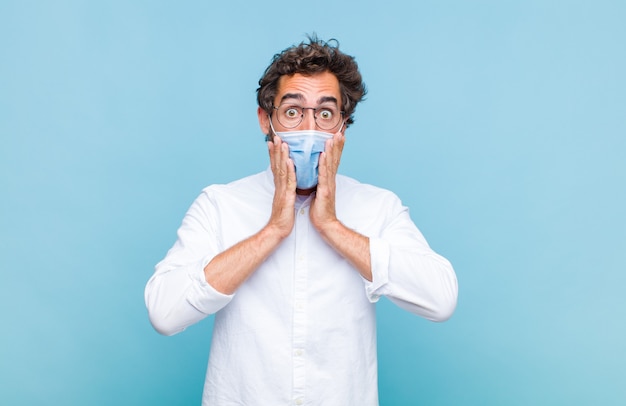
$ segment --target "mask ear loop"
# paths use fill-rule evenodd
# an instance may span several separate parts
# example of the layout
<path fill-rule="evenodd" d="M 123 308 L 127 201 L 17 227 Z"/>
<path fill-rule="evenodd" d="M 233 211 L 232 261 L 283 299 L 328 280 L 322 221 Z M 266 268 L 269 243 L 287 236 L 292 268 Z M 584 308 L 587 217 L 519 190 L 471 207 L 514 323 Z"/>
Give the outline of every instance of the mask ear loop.
<path fill-rule="evenodd" d="M 277 134 L 273 126 L 272 121 L 271 115 L 268 114 L 268 118 L 271 129 L 271 131 L 268 135 L 267 133 L 265 139 L 266 142 L 270 142 L 273 141 L 273 135 Z"/>
<path fill-rule="evenodd" d="M 341 126 L 337 132 L 342 132 L 342 130 L 346 122 L 346 120 L 343 120 Z"/>

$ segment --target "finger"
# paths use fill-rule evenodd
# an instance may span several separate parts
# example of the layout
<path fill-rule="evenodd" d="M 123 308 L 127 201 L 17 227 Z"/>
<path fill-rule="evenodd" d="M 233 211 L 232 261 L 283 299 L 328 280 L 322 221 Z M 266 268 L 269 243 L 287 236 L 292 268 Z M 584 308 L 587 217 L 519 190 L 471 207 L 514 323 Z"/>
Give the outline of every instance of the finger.
<path fill-rule="evenodd" d="M 289 153 L 289 149 L 288 144 L 284 143 L 283 142 L 280 146 L 280 158 L 281 176 L 285 178 L 285 180 L 288 176 L 289 172 L 289 160 L 290 162 Z"/>
<path fill-rule="evenodd" d="M 277 168 L 276 151 L 276 146 L 275 141 L 269 141 L 267 142 L 268 146 L 268 153 L 269 155 L 271 168 L 273 173 L 275 173 Z"/>
<path fill-rule="evenodd" d="M 342 153 L 345 142 L 345 136 L 341 133 L 337 133 L 333 138 L 333 149 L 332 162 L 332 166 L 335 172 L 337 172 L 338 167 L 340 163 Z"/>
<path fill-rule="evenodd" d="M 339 157 L 341 156 L 345 142 L 345 134 L 341 132 L 337 133 L 333 138 L 334 138 L 334 142 L 335 148 L 338 153 Z"/>
<path fill-rule="evenodd" d="M 337 169 L 341 152 L 340 150 L 340 146 L 335 134 L 332 139 L 326 141 L 324 165 L 327 169 L 329 175 L 337 172 Z"/>
<path fill-rule="evenodd" d="M 283 152 L 282 149 L 282 142 L 278 136 L 275 136 L 272 142 L 271 149 L 271 159 L 272 169 L 275 176 L 279 176 L 285 172 L 284 168 L 283 164 L 284 164 L 282 157 Z"/>
<path fill-rule="evenodd" d="M 278 170 L 280 170 L 281 165 L 282 147 L 281 149 L 282 144 L 282 140 L 277 136 L 274 136 L 273 143 L 274 141 L 274 153 L 275 163 Z"/>
<path fill-rule="evenodd" d="M 295 166 L 290 156 L 290 151 L 289 146 L 286 142 L 282 142 L 281 149 L 281 159 L 283 167 L 285 171 L 285 175 L 288 180 L 295 180 Z"/>
<path fill-rule="evenodd" d="M 286 161 L 287 169 L 287 186 L 288 190 L 291 190 L 295 192 L 296 187 L 297 183 L 295 170 L 295 166 L 292 160 L 288 157 Z"/>
<path fill-rule="evenodd" d="M 324 152 L 320 153 L 319 157 L 318 166 L 318 182 L 322 182 L 322 184 L 325 178 L 327 171 L 326 165 L 328 152 Z"/>
<path fill-rule="evenodd" d="M 323 154 L 320 154 L 325 156 L 324 163 L 324 165 L 326 165 L 331 162 L 332 162 L 332 158 L 334 154 L 334 137 L 325 141 L 325 149 Z"/>
<path fill-rule="evenodd" d="M 333 136 L 325 141 L 325 151 L 328 152 L 332 152 L 332 151 L 334 144 L 334 140 L 335 136 Z"/>

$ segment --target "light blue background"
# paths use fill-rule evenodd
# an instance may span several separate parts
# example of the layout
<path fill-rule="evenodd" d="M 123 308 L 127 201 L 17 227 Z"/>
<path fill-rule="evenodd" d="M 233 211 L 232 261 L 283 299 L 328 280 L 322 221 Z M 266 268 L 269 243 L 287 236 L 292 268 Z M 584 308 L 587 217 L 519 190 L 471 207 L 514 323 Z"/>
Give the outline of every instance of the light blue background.
<path fill-rule="evenodd" d="M 341 170 L 346 174 L 395 191 L 411 209 L 412 216 L 434 249 L 450 259 L 458 274 L 460 293 L 457 314 L 443 325 L 426 322 L 383 301 L 378 305 L 381 405 L 626 405 L 626 84 L 626 4 L 620 1 L 329 1 L 306 2 L 4 1 L 0 2 L 0 338 L 0 403 L 4 405 L 152 405 L 199 404 L 213 323 L 211 318 L 174 337 L 161 337 L 150 327 L 143 301 L 144 283 L 172 243 L 184 212 L 205 185 L 235 179 L 265 169 L 268 159 L 256 119 L 255 88 L 272 55 L 315 31 L 323 38 L 337 37 L 343 50 L 356 56 L 369 89 L 368 99 L 358 107 L 356 124 L 349 129 Z"/>

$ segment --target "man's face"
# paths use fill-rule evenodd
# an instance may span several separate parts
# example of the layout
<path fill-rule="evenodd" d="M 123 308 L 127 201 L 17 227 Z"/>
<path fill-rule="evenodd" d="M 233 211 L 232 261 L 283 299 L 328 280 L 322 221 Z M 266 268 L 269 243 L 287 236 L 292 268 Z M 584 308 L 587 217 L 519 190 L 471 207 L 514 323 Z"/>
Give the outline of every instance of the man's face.
<path fill-rule="evenodd" d="M 300 74 L 295 74 L 291 76 L 282 76 L 279 80 L 278 90 L 273 105 L 277 107 L 285 103 L 302 107 L 317 108 L 325 106 L 332 106 L 337 110 L 341 110 L 341 95 L 338 81 L 335 75 L 329 72 L 324 72 L 318 74 L 307 76 Z M 277 132 L 286 131 L 309 130 L 320 130 L 316 125 L 312 109 L 306 109 L 301 123 L 295 127 L 287 128 L 280 123 L 275 117 L 276 113 L 272 115 L 272 125 Z M 259 123 L 264 134 L 270 134 L 271 129 L 269 119 L 265 111 L 259 107 L 258 112 Z M 337 128 L 327 132 L 335 132 L 339 130 L 340 126 L 337 126 Z M 343 132 L 344 126 L 341 127 Z"/>

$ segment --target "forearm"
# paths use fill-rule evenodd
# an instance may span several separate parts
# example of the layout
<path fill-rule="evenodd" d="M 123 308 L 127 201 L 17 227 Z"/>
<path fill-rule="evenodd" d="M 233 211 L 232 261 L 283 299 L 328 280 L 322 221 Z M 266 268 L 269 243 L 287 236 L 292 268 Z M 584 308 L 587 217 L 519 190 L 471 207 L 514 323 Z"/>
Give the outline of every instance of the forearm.
<path fill-rule="evenodd" d="M 214 257 L 204 268 L 204 273 L 206 281 L 215 289 L 220 292 L 228 295 L 233 294 L 242 283 L 244 283 L 265 260 L 277 247 L 285 237 L 278 228 L 268 225 L 256 234 L 238 243 Z"/>
<path fill-rule="evenodd" d="M 231 300 L 234 292 L 260 265 L 282 240 L 281 235 L 271 226 L 266 226 L 256 234 L 242 241 L 212 258 L 207 265 L 199 255 L 197 261 L 182 265 L 176 264 L 180 259 L 180 252 L 175 249 L 165 260 L 157 265 L 157 270 L 146 286 L 145 297 L 151 323 L 160 334 L 169 335 L 176 334 L 210 314 L 217 312 Z M 179 248 L 185 244 L 176 244 L 175 248 Z"/>
<path fill-rule="evenodd" d="M 370 255 L 370 245 L 369 238 L 345 226 L 338 220 L 326 224 L 323 228 L 322 227 L 319 231 L 323 239 L 341 255 L 349 261 L 358 271 L 365 280 L 372 282 L 372 275 Z"/>

